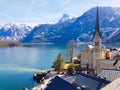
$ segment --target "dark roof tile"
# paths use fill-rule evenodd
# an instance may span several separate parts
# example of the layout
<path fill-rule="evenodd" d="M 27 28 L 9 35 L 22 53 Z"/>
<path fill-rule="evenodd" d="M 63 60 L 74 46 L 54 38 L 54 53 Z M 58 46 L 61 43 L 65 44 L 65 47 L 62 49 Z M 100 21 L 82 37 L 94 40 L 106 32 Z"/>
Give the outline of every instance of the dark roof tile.
<path fill-rule="evenodd" d="M 100 89 L 109 83 L 111 82 L 108 81 L 103 79 L 93 76 L 86 74 L 80 73 L 80 75 L 78 75 L 78 76 L 74 82 L 76 84 L 79 86 L 82 86 L 80 87 L 84 86 L 89 89 L 92 90 L 99 90 Z"/>
<path fill-rule="evenodd" d="M 77 88 L 71 84 L 61 78 L 57 76 L 53 79 L 52 79 L 51 83 L 46 86 L 48 87 L 44 90 L 77 90 Z"/>

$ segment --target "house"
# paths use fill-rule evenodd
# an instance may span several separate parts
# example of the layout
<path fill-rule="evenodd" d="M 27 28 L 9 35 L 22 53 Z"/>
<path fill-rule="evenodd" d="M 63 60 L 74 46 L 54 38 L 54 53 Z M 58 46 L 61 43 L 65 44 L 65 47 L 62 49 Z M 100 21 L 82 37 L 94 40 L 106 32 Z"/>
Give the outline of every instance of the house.
<path fill-rule="evenodd" d="M 104 79 L 93 76 L 86 74 L 80 73 L 73 83 L 73 85 L 77 86 L 75 87 L 81 87 L 85 89 L 83 90 L 99 90 L 104 87 L 111 82 Z"/>
<path fill-rule="evenodd" d="M 120 78 L 120 69 L 101 69 L 103 70 L 99 73 L 101 74 L 98 74 L 98 76 L 107 80 L 108 81 L 113 81 L 117 79 L 118 78 Z"/>
<path fill-rule="evenodd" d="M 79 90 L 77 88 L 68 82 L 57 76 L 55 78 L 51 80 L 51 84 L 50 82 L 45 89 L 46 90 Z"/>
<path fill-rule="evenodd" d="M 96 70 L 97 74 L 100 74 L 103 69 L 115 69 L 113 70 L 117 69 L 116 70 L 120 69 L 120 60 L 116 59 L 117 60 L 113 60 L 106 59 L 102 60 L 97 60 L 97 66 Z M 118 58 L 118 56 L 116 57 L 116 56 L 115 54 L 114 58 L 117 57 L 115 58 Z"/>

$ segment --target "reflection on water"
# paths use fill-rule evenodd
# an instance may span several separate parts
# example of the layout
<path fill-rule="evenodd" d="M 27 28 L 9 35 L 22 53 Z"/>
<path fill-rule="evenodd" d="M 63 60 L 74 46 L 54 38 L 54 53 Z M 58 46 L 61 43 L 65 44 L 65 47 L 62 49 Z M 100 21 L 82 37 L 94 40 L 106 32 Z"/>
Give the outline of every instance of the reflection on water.
<path fill-rule="evenodd" d="M 22 72 L 38 72 L 42 70 L 39 69 L 31 68 L 16 66 L 18 65 L 6 64 L 0 64 L 0 71 L 9 71 Z"/>

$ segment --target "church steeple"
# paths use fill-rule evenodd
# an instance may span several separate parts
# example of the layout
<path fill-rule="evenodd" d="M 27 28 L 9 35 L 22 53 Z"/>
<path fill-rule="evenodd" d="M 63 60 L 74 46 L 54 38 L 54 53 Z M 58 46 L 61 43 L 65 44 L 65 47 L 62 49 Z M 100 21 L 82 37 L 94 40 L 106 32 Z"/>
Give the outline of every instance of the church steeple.
<path fill-rule="evenodd" d="M 96 60 L 101 59 L 102 46 L 102 42 L 100 29 L 99 16 L 98 5 L 97 7 L 96 16 L 96 20 L 95 31 L 93 39 L 94 46 L 93 53 L 94 53 L 93 56 L 94 57 L 93 62 L 93 68 L 96 69 Z"/>
<path fill-rule="evenodd" d="M 96 10 L 97 8 L 96 15 L 96 23 L 94 36 L 93 39 L 97 33 L 101 39 L 100 25 L 99 18 L 99 14 L 98 5 L 97 7 Z"/>

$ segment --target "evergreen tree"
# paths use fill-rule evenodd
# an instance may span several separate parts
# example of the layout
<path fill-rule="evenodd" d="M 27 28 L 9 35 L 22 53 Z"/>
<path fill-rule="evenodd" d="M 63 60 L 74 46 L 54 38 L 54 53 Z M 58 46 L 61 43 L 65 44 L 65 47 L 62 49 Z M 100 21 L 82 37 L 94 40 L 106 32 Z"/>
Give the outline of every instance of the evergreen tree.
<path fill-rule="evenodd" d="M 57 56 L 56 60 L 53 62 L 53 64 L 52 68 L 56 69 L 54 70 L 59 72 L 62 70 L 63 70 L 64 64 L 64 60 L 60 52 Z"/>

